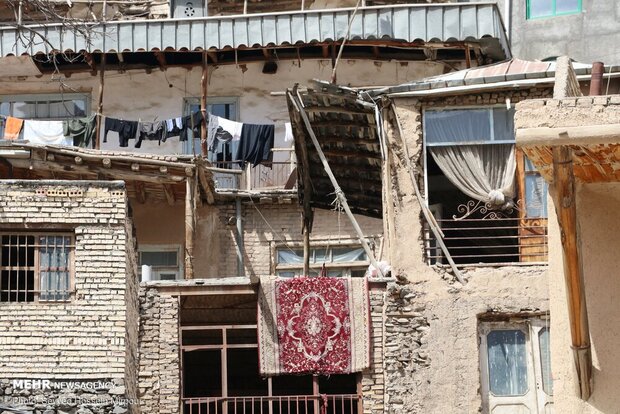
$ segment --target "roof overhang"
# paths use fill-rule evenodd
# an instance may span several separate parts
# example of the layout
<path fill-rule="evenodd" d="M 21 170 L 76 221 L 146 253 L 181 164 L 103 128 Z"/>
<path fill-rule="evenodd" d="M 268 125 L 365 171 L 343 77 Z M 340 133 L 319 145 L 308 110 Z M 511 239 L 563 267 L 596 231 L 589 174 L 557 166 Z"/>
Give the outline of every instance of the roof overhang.
<path fill-rule="evenodd" d="M 184 200 L 187 180 L 198 179 L 201 198 L 210 204 L 215 202 L 215 191 L 210 163 L 200 157 L 186 156 L 166 156 L 93 150 L 62 146 L 44 146 L 3 140 L 0 144 L 0 178 L 72 180 L 123 180 L 126 184 L 128 197 L 141 203 L 148 202 L 167 202 L 172 205 L 177 200 Z"/>
<path fill-rule="evenodd" d="M 311 10 L 276 13 L 159 20 L 128 20 L 76 25 L 48 24 L 0 27 L 0 57 L 57 53 L 112 53 L 150 51 L 193 51 L 275 47 L 285 45 L 306 45 L 336 42 L 346 37 L 349 21 L 355 12 L 353 7 L 327 10 Z M 465 42 L 478 43 L 482 54 L 496 60 L 510 58 L 509 45 L 496 3 L 470 3 L 466 4 L 434 4 L 361 7 L 351 23 L 350 41 L 369 41 L 392 42 L 405 44 L 422 43 L 436 44 Z"/>
<path fill-rule="evenodd" d="M 319 152 L 313 143 L 308 130 L 300 114 L 300 109 L 292 98 L 294 94 L 302 104 L 322 152 L 347 200 L 352 212 L 373 217 L 382 217 L 382 151 L 379 136 L 380 132 L 375 103 L 361 94 L 348 88 L 339 87 L 316 81 L 314 88 L 301 90 L 296 88 L 288 91 L 289 112 L 295 139 L 295 152 L 298 158 L 298 191 L 301 204 L 309 200 L 311 207 L 332 210 L 336 208 L 334 187 L 323 165 Z"/>

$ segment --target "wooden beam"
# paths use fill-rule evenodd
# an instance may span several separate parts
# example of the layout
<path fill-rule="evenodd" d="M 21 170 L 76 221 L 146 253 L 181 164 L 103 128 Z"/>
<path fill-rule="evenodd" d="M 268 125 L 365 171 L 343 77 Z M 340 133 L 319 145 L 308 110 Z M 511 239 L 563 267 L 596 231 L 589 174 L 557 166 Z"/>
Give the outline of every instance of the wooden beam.
<path fill-rule="evenodd" d="M 173 206 L 175 203 L 175 197 L 174 192 L 172 186 L 168 184 L 164 184 L 163 186 L 163 190 L 167 201 L 170 206 Z"/>
<path fill-rule="evenodd" d="M 167 67 L 167 62 L 166 60 L 165 53 L 160 51 L 156 51 L 155 50 L 154 55 L 159 65 L 159 67 L 161 71 L 165 71 Z"/>
<path fill-rule="evenodd" d="M 207 181 L 206 174 L 204 168 L 204 161 L 200 158 L 196 159 L 197 168 L 196 168 L 200 184 L 206 196 L 207 202 L 209 204 L 214 204 L 215 196 L 213 191 L 208 180 Z"/>
<path fill-rule="evenodd" d="M 201 112 L 203 116 L 203 119 L 201 131 L 201 150 L 203 157 L 208 157 L 207 129 L 207 106 L 208 84 L 208 61 L 207 52 L 203 52 L 202 57 L 202 66 L 201 89 L 201 98 L 200 102 Z"/>
<path fill-rule="evenodd" d="M 100 73 L 100 77 L 97 108 L 95 149 L 99 150 L 101 147 L 102 124 L 103 118 L 103 105 L 104 83 L 105 65 L 106 61 L 106 57 L 105 53 L 101 53 Z"/>
<path fill-rule="evenodd" d="M 217 53 L 213 52 L 206 52 L 209 59 L 211 59 L 211 62 L 214 64 L 218 64 L 218 58 Z"/>
<path fill-rule="evenodd" d="M 185 210 L 185 279 L 194 279 L 194 246 L 195 224 L 195 212 L 193 200 L 194 193 L 193 180 L 189 179 L 186 179 Z"/>
<path fill-rule="evenodd" d="M 103 158 L 102 161 L 103 166 L 108 169 L 111 168 L 112 164 L 111 160 L 108 158 Z"/>
<path fill-rule="evenodd" d="M 96 64 L 92 55 L 93 54 L 88 53 L 84 53 L 84 60 L 90 68 L 91 69 L 91 73 L 93 76 L 97 73 L 97 69 Z"/>
<path fill-rule="evenodd" d="M 553 163 L 555 198 L 555 202 L 562 243 L 565 281 L 566 286 L 573 353 L 579 386 L 580 399 L 586 400 L 590 397 L 592 390 L 592 360 L 588 319 L 584 283 L 577 228 L 576 200 L 575 195 L 575 180 L 573 168 L 572 151 L 566 146 L 554 146 L 553 151 Z"/>
<path fill-rule="evenodd" d="M 133 183 L 136 196 L 136 199 L 140 204 L 144 204 L 146 200 L 146 194 L 145 190 L 144 183 L 140 181 L 134 181 Z"/>

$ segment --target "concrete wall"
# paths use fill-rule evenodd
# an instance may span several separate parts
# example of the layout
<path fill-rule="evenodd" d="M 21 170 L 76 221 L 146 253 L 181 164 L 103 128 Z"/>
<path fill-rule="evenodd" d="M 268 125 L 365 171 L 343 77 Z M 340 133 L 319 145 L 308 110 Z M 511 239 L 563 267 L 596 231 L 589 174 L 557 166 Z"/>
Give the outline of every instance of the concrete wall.
<path fill-rule="evenodd" d="M 426 266 L 423 252 L 421 207 L 415 196 L 408 172 L 397 167 L 392 171 L 394 224 L 395 231 L 389 235 L 393 268 L 400 282 L 388 286 L 386 321 L 385 369 L 387 413 L 469 413 L 482 411 L 478 342 L 479 316 L 489 313 L 500 315 L 549 312 L 547 270 L 545 266 L 470 267 L 463 271 L 468 284 L 461 286 L 445 269 Z M 518 92 L 463 96 L 425 102 L 409 99 L 397 99 L 398 114 L 413 162 L 422 172 L 422 108 L 427 105 L 442 106 L 476 105 L 503 102 L 508 95 L 513 102 L 531 96 L 548 96 L 549 90 L 532 90 L 523 96 Z M 396 167 L 402 148 L 392 121 L 389 132 L 390 164 Z"/>
<path fill-rule="evenodd" d="M 118 182 L 110 183 L 87 182 L 83 183 L 52 181 L 1 181 L 0 186 L 0 224 L 7 232 L 64 230 L 75 236 L 74 258 L 72 263 L 75 292 L 69 302 L 51 303 L 3 303 L 0 307 L 0 387 L 6 403 L 19 403 L 19 397 L 30 397 L 32 393 L 11 387 L 10 379 L 26 379 L 92 381 L 113 381 L 114 387 L 105 386 L 97 395 L 86 393 L 77 395 L 69 389 L 32 391 L 40 409 L 77 409 L 96 397 L 108 400 L 108 406 L 103 412 L 107 413 L 122 406 L 112 401 L 113 396 L 135 398 L 136 386 L 131 382 L 137 363 L 137 282 L 135 267 L 127 256 L 132 250 L 132 233 L 126 226 L 127 211 L 124 185 Z M 27 401 L 32 407 L 35 399 Z"/>
<path fill-rule="evenodd" d="M 526 1 L 497 0 L 505 22 L 510 27 L 509 31 L 512 52 L 515 57 L 528 60 L 540 60 L 545 58 L 566 55 L 580 62 L 589 63 L 596 61 L 602 61 L 609 64 L 614 64 L 620 62 L 620 47 L 617 41 L 620 30 L 617 24 L 620 17 L 620 3 L 614 0 L 582 0 L 582 13 L 526 20 Z M 511 7 L 511 17 L 509 22 L 506 16 L 506 1 L 510 1 Z"/>

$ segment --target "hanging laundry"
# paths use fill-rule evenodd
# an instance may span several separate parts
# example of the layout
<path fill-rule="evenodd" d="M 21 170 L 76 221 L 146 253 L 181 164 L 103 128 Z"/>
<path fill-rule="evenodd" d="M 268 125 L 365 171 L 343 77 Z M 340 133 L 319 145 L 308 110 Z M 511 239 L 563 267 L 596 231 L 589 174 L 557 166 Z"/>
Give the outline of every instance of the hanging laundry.
<path fill-rule="evenodd" d="M 103 142 L 107 142 L 107 135 L 109 131 L 117 132 L 119 137 L 119 147 L 128 147 L 128 143 L 129 139 L 135 139 L 137 134 L 138 126 L 138 121 L 129 121 L 106 117 L 104 125 L 104 137 Z"/>
<path fill-rule="evenodd" d="M 63 121 L 25 120 L 23 128 L 24 132 L 24 139 L 31 143 L 45 145 L 62 145 L 73 146 L 73 137 L 66 138 L 63 131 Z"/>
<path fill-rule="evenodd" d="M 284 142 L 292 142 L 294 139 L 292 128 L 292 126 L 290 122 L 287 122 L 284 124 L 285 128 L 285 133 Z"/>
<path fill-rule="evenodd" d="M 165 138 L 166 130 L 166 126 L 164 121 L 160 121 L 158 122 L 140 122 L 138 128 L 138 139 L 135 144 L 135 148 L 140 148 L 143 140 L 153 141 L 157 141 L 160 143 Z"/>
<path fill-rule="evenodd" d="M 269 163 L 269 168 L 273 157 L 272 151 L 274 144 L 274 136 L 275 128 L 273 124 L 269 125 L 249 124 L 243 124 L 240 142 L 235 159 L 239 161 L 239 165 L 244 168 L 246 162 L 250 162 L 253 166 L 263 163 Z"/>
<path fill-rule="evenodd" d="M 161 142 L 165 142 L 170 137 L 180 136 L 181 132 L 183 129 L 183 121 L 181 116 L 176 118 L 168 119 L 165 121 L 166 125 L 166 133 Z"/>
<path fill-rule="evenodd" d="M 96 115 L 94 114 L 88 117 L 63 120 L 63 135 L 67 138 L 72 138 L 74 146 L 85 148 L 91 147 L 95 143 L 96 123 Z"/>
<path fill-rule="evenodd" d="M 183 126 L 182 130 L 180 134 L 180 141 L 187 141 L 189 132 L 192 131 L 192 137 L 196 137 L 200 136 L 200 130 L 202 125 L 203 117 L 201 112 L 199 111 L 194 113 L 186 116 L 182 118 L 182 122 Z"/>
<path fill-rule="evenodd" d="M 226 119 L 218 116 L 211 115 L 209 116 L 208 137 L 208 145 L 210 151 L 214 151 L 216 146 L 216 139 L 221 142 L 240 141 L 243 127 L 244 124 Z"/>
<path fill-rule="evenodd" d="M 6 120 L 4 134 L 4 139 L 9 140 L 14 140 L 18 139 L 21 130 L 24 122 L 22 119 L 11 117 L 7 117 Z"/>

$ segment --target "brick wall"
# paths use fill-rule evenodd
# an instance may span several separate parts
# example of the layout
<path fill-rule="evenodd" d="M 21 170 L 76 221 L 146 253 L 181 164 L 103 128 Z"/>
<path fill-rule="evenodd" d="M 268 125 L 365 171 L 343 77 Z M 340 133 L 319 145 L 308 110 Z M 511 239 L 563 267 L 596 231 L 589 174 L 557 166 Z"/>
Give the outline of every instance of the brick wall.
<path fill-rule="evenodd" d="M 9 181 L 4 179 L 0 184 L 0 229 L 6 232 L 29 231 L 64 231 L 75 236 L 74 260 L 72 264 L 74 292 L 70 301 L 58 303 L 0 303 L 0 380 L 5 386 L 13 379 L 115 380 L 114 395 L 127 396 L 124 378 L 131 375 L 137 352 L 137 304 L 135 272 L 130 273 L 135 266 L 127 258 L 133 237 L 126 226 L 127 204 L 124 184 L 119 182 Z M 4 394 L 9 396 L 18 390 L 4 388 Z"/>
<path fill-rule="evenodd" d="M 274 270 L 273 259 L 276 245 L 287 245 L 292 246 L 301 244 L 302 240 L 301 225 L 301 210 L 295 201 L 291 204 L 272 204 L 244 203 L 242 207 L 243 211 L 245 276 L 271 274 Z M 345 214 L 338 214 L 332 211 L 316 209 L 313 230 L 311 234 L 311 244 L 318 244 L 325 245 L 328 240 L 346 239 L 354 243 L 358 239 L 348 219 Z M 235 216 L 235 205 L 220 206 L 219 236 L 220 240 L 220 277 L 237 275 L 236 234 L 236 225 L 228 219 Z M 383 231 L 383 225 L 381 220 L 362 216 L 356 216 L 360 226 L 367 236 L 380 236 Z"/>

